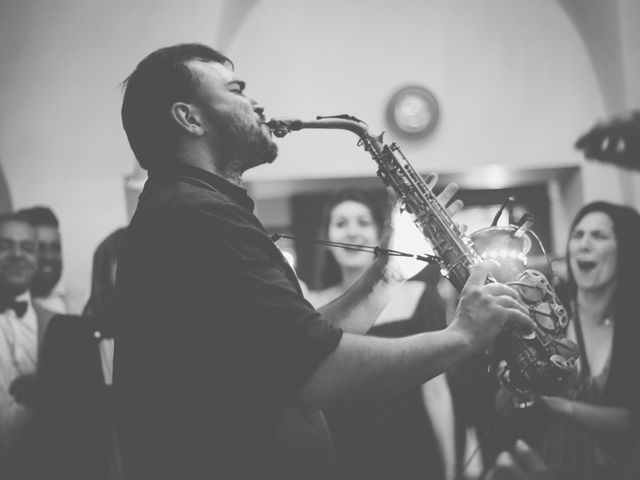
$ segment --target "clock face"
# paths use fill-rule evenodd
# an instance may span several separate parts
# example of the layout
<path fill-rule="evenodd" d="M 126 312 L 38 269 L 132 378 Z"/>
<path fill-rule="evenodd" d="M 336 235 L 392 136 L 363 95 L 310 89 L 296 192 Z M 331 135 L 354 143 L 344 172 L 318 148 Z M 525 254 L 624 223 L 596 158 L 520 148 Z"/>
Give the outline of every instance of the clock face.
<path fill-rule="evenodd" d="M 392 128 L 399 133 L 411 137 L 421 137 L 429 133 L 435 126 L 438 120 L 439 110 L 437 101 L 433 94 L 425 88 L 420 86 L 410 86 L 399 89 L 391 98 L 387 107 L 387 118 Z"/>

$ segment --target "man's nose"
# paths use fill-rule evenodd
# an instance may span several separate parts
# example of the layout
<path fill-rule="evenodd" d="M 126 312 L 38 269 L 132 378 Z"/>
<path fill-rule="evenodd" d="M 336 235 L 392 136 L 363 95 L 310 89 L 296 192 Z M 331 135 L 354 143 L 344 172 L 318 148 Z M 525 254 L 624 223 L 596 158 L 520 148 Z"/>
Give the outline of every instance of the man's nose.
<path fill-rule="evenodd" d="M 255 99 L 251 99 L 251 101 L 254 111 L 257 113 L 262 117 L 264 117 L 264 107 L 260 104 Z"/>

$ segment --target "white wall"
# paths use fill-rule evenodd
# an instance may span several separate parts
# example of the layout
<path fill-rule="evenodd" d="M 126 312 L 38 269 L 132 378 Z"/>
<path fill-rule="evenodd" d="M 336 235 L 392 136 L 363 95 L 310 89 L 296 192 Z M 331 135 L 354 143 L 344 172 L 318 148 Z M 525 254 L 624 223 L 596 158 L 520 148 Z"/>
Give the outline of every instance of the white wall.
<path fill-rule="evenodd" d="M 120 124 L 121 82 L 143 56 L 161 46 L 188 41 L 219 42 L 236 63 L 238 73 L 248 81 L 248 92 L 266 105 L 268 115 L 310 118 L 317 114 L 352 113 L 367 121 L 375 131 L 384 130 L 384 105 L 395 88 L 407 83 L 421 83 L 431 88 L 439 99 L 443 115 L 434 135 L 425 141 L 399 143 L 419 170 L 457 171 L 494 163 L 526 167 L 582 165 L 581 156 L 571 148 L 575 138 L 608 111 L 606 98 L 593 67 L 592 56 L 563 3 L 588 8 L 579 0 L 481 0 L 348 0 L 109 0 L 0 0 L 0 157 L 16 208 L 41 203 L 51 205 L 61 218 L 64 237 L 65 277 L 80 307 L 87 293 L 92 249 L 109 232 L 127 221 L 123 177 L 132 171 L 134 162 Z M 281 157 L 273 166 L 256 168 L 246 179 L 281 179 L 374 175 L 373 162 L 355 146 L 356 138 L 347 132 L 306 132 L 294 133 L 281 142 Z M 635 53 L 639 38 L 638 4 L 631 0 L 616 0 L 623 39 L 622 60 L 627 91 L 621 103 L 638 102 L 638 88 L 629 82 L 639 77 L 640 65 L 626 60 Z M 586 198 L 604 192 L 611 197 L 622 195 L 618 171 L 602 174 L 590 164 L 593 182 L 583 185 Z M 611 34 L 617 32 L 616 25 L 595 15 L 595 23 Z"/>
<path fill-rule="evenodd" d="M 503 0 L 465 1 L 435 0 L 426 1 L 398 0 L 392 3 L 381 0 L 302 2 L 294 0 L 263 0 L 254 8 L 236 36 L 229 53 L 236 62 L 238 72 L 248 80 L 248 91 L 266 105 L 269 115 L 311 118 L 318 114 L 351 113 L 367 121 L 375 132 L 386 129 L 384 114 L 386 102 L 396 88 L 408 83 L 424 84 L 432 89 L 441 103 L 441 122 L 432 138 L 416 142 L 401 141 L 404 152 L 419 170 L 455 170 L 478 164 L 498 163 L 527 166 L 579 163 L 581 155 L 572 148 L 573 142 L 605 109 L 590 59 L 581 39 L 563 9 L 554 1 Z M 354 146 L 355 138 L 348 133 L 307 131 L 292 135 L 280 143 L 282 155 L 275 165 L 256 169 L 248 178 L 263 179 L 374 174 L 373 163 Z"/>

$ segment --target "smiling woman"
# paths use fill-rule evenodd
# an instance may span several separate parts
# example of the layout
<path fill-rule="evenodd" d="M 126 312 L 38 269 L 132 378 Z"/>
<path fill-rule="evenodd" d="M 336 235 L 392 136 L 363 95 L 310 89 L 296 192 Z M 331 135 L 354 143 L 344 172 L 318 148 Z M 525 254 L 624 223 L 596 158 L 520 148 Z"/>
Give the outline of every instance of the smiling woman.
<path fill-rule="evenodd" d="M 362 480 L 374 480 L 392 478 L 407 480 L 429 478 L 454 479 L 461 473 L 460 458 L 465 447 L 468 416 L 463 414 L 458 394 L 465 394 L 460 389 L 462 376 L 469 370 L 465 367 L 460 367 L 451 372 L 438 376 L 418 387 L 389 398 L 381 399 L 371 398 L 325 411 L 333 443 L 337 479 Z M 436 288 L 439 267 L 432 265 L 405 283 L 378 317 L 366 326 L 343 325 L 345 331 L 381 337 L 396 337 L 445 328 L 444 303 Z M 347 188 L 333 192 L 324 203 L 320 236 L 331 242 L 357 246 L 375 247 L 381 244 L 384 224 L 382 195 L 376 196 L 372 191 L 355 188 Z M 375 259 L 370 250 L 365 251 L 355 248 L 333 248 L 324 252 L 324 263 L 319 266 L 322 288 L 309 292 L 307 298 L 315 307 L 321 307 L 345 293 Z M 427 264 L 414 262 L 418 265 L 406 265 L 416 273 Z M 478 460 L 473 466 L 481 469 L 482 460 Z M 472 479 L 471 469 L 464 472 Z M 398 236 L 399 230 L 394 227 L 394 236 Z M 398 245 L 403 252 L 408 249 Z"/>

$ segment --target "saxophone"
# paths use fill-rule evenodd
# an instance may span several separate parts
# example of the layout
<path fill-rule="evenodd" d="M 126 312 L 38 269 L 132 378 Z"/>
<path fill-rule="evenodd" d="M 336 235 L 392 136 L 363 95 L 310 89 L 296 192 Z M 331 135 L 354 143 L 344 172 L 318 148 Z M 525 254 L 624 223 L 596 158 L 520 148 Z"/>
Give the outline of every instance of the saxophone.
<path fill-rule="evenodd" d="M 405 210 L 412 214 L 415 224 L 431 244 L 441 265 L 443 274 L 460 292 L 470 275 L 470 270 L 484 260 L 475 248 L 472 239 L 463 233 L 420 175 L 413 168 L 395 143 L 388 145 L 383 143 L 382 134 L 377 136 L 370 133 L 366 124 L 353 116 L 342 115 L 329 117 L 319 117 L 311 122 L 297 119 L 273 119 L 266 123 L 276 137 L 283 137 L 292 131 L 307 129 L 338 129 L 350 131 L 359 137 L 359 144 L 369 153 L 378 166 L 377 174 L 386 186 L 393 188 Z M 552 286 L 543 274 L 534 270 L 525 270 L 514 284 L 521 301 L 528 309 L 535 326 L 531 331 L 524 332 L 521 327 L 507 324 L 494 342 L 495 355 L 506 364 L 500 374 L 501 383 L 519 398 L 532 394 L 558 395 L 566 391 L 576 370 L 576 361 L 579 354 L 577 345 L 566 338 L 567 314 Z"/>

